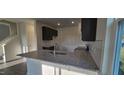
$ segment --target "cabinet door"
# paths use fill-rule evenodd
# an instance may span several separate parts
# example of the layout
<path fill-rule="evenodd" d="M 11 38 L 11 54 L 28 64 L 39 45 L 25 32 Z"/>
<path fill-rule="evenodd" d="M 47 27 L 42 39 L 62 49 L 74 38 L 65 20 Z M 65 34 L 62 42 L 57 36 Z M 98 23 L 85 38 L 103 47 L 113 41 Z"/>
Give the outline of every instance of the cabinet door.
<path fill-rule="evenodd" d="M 80 72 L 70 71 L 65 69 L 57 68 L 59 67 L 50 66 L 42 64 L 42 75 L 85 75 L 87 74 L 79 73 Z"/>
<path fill-rule="evenodd" d="M 95 18 L 82 18 L 81 21 L 81 26 L 82 36 L 82 40 L 85 41 L 95 41 L 96 39 L 96 33 L 97 19 Z"/>
<path fill-rule="evenodd" d="M 61 69 L 61 75 L 86 75 L 86 74 L 81 73 L 73 71 L 70 71 L 65 69 Z"/>
<path fill-rule="evenodd" d="M 51 31 L 53 32 L 53 36 L 57 37 L 58 35 L 58 31 L 56 30 Z"/>
<path fill-rule="evenodd" d="M 46 27 L 42 27 L 42 40 L 52 40 L 52 36 L 53 34 L 50 28 Z"/>
<path fill-rule="evenodd" d="M 42 64 L 42 75 L 54 75 L 54 67 L 52 66 L 50 66 Z"/>

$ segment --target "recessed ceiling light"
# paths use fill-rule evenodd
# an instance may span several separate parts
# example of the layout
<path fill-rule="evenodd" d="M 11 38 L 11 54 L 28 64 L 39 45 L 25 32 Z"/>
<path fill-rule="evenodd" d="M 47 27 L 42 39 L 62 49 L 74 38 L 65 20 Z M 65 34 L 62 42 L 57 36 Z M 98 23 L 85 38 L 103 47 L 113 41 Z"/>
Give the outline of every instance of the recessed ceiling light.
<path fill-rule="evenodd" d="M 72 24 L 74 24 L 74 21 L 72 21 Z"/>
<path fill-rule="evenodd" d="M 57 23 L 58 26 L 60 26 L 60 23 Z"/>

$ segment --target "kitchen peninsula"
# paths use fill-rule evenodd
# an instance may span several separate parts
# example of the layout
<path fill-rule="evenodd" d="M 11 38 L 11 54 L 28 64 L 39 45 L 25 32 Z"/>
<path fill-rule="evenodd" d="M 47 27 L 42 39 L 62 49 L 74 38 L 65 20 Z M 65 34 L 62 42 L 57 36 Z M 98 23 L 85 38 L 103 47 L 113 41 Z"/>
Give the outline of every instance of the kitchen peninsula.
<path fill-rule="evenodd" d="M 37 50 L 39 51 L 27 52 L 29 53 L 20 54 L 17 56 L 21 56 L 26 58 L 27 60 L 27 74 L 30 75 L 38 75 L 43 74 L 42 67 L 42 65 L 46 65 L 50 66 L 54 68 L 54 72 L 55 74 L 57 73 L 55 69 L 55 68 L 57 69 L 58 67 L 59 75 L 62 74 L 61 71 L 61 69 L 64 69 L 70 71 L 74 71 L 81 74 L 81 73 L 84 74 L 98 74 L 98 69 L 96 65 L 89 52 L 84 50 L 84 51 L 80 52 L 82 53 L 76 52 L 70 52 L 60 51 L 56 51 L 54 54 L 52 50 Z"/>

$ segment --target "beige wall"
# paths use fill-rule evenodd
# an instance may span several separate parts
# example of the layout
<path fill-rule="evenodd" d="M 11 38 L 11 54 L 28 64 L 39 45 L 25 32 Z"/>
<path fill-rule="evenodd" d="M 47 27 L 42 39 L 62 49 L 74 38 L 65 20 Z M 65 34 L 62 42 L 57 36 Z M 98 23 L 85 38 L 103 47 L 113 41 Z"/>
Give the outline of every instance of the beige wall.
<path fill-rule="evenodd" d="M 103 58 L 101 57 L 103 57 L 103 53 L 104 49 L 103 51 L 104 47 L 104 41 L 106 33 L 106 27 L 107 19 L 105 18 L 99 18 L 97 21 L 97 30 L 96 37 L 96 41 L 92 43 L 91 51 L 90 52 L 96 63 L 98 67 L 98 69 L 99 67 L 101 71 L 102 67 L 100 66 L 102 66 L 102 62 Z"/>
<path fill-rule="evenodd" d="M 102 70 L 102 74 L 112 74 L 112 67 L 114 63 L 113 64 L 114 60 L 113 61 L 114 57 L 115 50 L 114 52 L 115 48 L 115 43 L 116 39 L 115 38 L 116 34 L 116 30 L 113 29 L 114 18 L 109 18 L 107 19 L 106 28 L 106 32 L 104 42 L 103 54 L 102 67 L 101 66 Z"/>
<path fill-rule="evenodd" d="M 27 38 L 28 50 L 29 51 L 33 51 L 37 50 L 37 40 L 36 36 L 37 38 L 36 34 L 35 25 L 35 21 L 32 23 L 26 23 L 26 28 L 25 29 Z"/>
<path fill-rule="evenodd" d="M 58 31 L 58 36 L 57 40 L 58 44 L 64 47 L 69 51 L 72 51 L 76 48 L 80 46 L 84 45 L 84 43 L 81 39 L 81 35 L 80 24 L 76 26 L 66 27 L 62 28 L 61 31 Z"/>
<path fill-rule="evenodd" d="M 36 28 L 37 40 L 37 46 L 38 50 L 41 50 L 42 48 L 42 41 L 43 43 L 42 38 L 42 31 L 41 33 L 42 29 L 42 23 L 40 21 L 36 21 Z"/>
<path fill-rule="evenodd" d="M 15 59 L 20 58 L 20 57 L 16 55 L 21 53 L 21 49 L 20 40 L 18 36 L 17 36 L 12 40 L 6 45 L 5 44 L 5 49 L 6 61 L 14 60 Z"/>
<path fill-rule="evenodd" d="M 23 52 L 33 51 L 37 50 L 37 40 L 36 29 L 35 25 L 36 27 L 35 22 L 36 21 L 30 21 L 32 22 L 24 23 L 26 22 L 19 23 L 19 30 L 21 43 L 21 47 Z"/>

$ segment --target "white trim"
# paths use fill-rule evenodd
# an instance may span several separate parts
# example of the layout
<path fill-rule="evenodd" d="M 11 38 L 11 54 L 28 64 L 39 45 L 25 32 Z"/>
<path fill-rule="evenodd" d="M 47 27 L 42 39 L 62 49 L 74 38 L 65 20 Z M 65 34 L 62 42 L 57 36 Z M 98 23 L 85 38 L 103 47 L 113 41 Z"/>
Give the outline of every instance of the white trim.
<path fill-rule="evenodd" d="M 5 54 L 6 56 L 5 51 L 5 47 L 4 46 L 6 45 L 2 45 L 3 53 L 3 60 L 4 64 L 6 61 L 6 57 Z"/>

